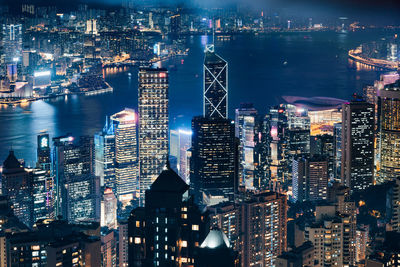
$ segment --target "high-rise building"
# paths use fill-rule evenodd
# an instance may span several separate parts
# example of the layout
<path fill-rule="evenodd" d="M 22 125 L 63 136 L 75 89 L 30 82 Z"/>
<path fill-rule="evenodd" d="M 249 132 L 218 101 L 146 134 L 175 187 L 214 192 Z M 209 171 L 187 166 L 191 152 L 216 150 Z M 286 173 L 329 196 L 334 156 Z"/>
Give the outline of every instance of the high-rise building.
<path fill-rule="evenodd" d="M 268 121 L 269 115 L 265 116 L 260 116 L 257 120 L 256 127 L 254 157 L 254 168 L 255 170 L 253 184 L 254 188 L 260 190 L 264 190 L 268 188 L 268 183 L 270 175 L 270 156 L 271 148 L 270 144 L 271 140 L 270 128 L 269 119 Z"/>
<path fill-rule="evenodd" d="M 33 169 L 29 170 L 31 174 L 32 178 L 33 202 L 33 223 L 34 223 L 41 219 L 54 219 L 55 216 L 54 211 L 53 179 L 49 176 L 49 172 L 45 170 L 39 169 Z"/>
<path fill-rule="evenodd" d="M 393 187 L 393 193 L 391 201 L 392 210 L 391 223 L 391 224 L 393 231 L 400 233 L 400 178 L 396 178 Z"/>
<path fill-rule="evenodd" d="M 310 159 L 308 158 L 298 158 L 293 160 L 292 177 L 292 183 L 293 201 L 311 201 L 326 200 L 328 195 L 328 183 L 329 179 L 327 171 L 328 165 L 326 158 L 320 156 L 316 156 Z"/>
<path fill-rule="evenodd" d="M 181 129 L 176 130 L 170 130 L 170 157 L 172 157 L 170 160 L 172 168 L 177 171 L 180 176 L 189 184 L 190 169 L 189 162 L 188 151 L 191 147 L 192 131 Z M 176 161 L 176 166 L 172 166 L 172 160 Z"/>
<path fill-rule="evenodd" d="M 214 45 L 206 45 L 205 56 L 203 68 L 203 95 L 203 115 L 206 117 L 224 118 L 227 119 L 228 117 L 228 63 L 217 54 L 215 53 L 214 49 Z"/>
<path fill-rule="evenodd" d="M 335 175 L 334 171 L 335 169 L 335 153 L 334 140 L 334 136 L 329 134 L 325 134 L 321 135 L 311 136 L 310 141 L 310 155 L 311 157 L 316 156 L 320 156 L 325 157 L 328 162 L 328 175 L 330 179 L 334 179 Z"/>
<path fill-rule="evenodd" d="M 97 22 L 95 19 L 91 19 L 86 22 L 86 29 L 84 37 L 84 51 L 85 67 L 88 68 L 95 66 L 100 63 L 101 63 L 101 57 L 100 52 L 101 50 L 100 41 L 101 43 L 100 36 L 98 33 L 97 26 Z"/>
<path fill-rule="evenodd" d="M 128 221 L 123 220 L 125 221 L 119 221 L 118 224 L 118 242 L 118 252 L 119 256 L 118 257 L 119 263 L 118 267 L 127 267 L 128 265 L 128 255 L 129 251 L 128 246 L 129 245 L 128 240 Z"/>
<path fill-rule="evenodd" d="M 7 237 L 8 246 L 7 250 L 7 254 L 9 261 L 9 266 L 20 266 L 21 264 L 29 266 L 77 266 L 81 265 L 88 266 L 101 266 L 100 244 L 100 238 L 96 234 L 96 227 L 98 230 L 98 224 L 95 223 L 82 225 L 70 224 L 62 220 L 60 221 L 48 221 L 37 225 L 32 231 L 16 233 Z"/>
<path fill-rule="evenodd" d="M 33 221 L 33 201 L 32 174 L 25 169 L 14 155 L 14 151 L 11 150 L 7 158 L 3 163 L 2 174 L 2 193 L 8 195 L 8 197 L 13 206 L 13 211 L 15 216 L 23 223 L 28 227 L 32 227 Z"/>
<path fill-rule="evenodd" d="M 117 265 L 117 246 L 116 248 L 117 243 L 116 232 L 113 230 L 107 228 L 103 228 L 101 231 L 101 266 L 104 267 L 116 267 Z"/>
<path fill-rule="evenodd" d="M 42 133 L 38 135 L 37 142 L 37 158 L 36 169 L 32 170 L 33 179 L 34 201 L 34 224 L 38 219 L 49 218 L 54 218 L 55 214 L 54 208 L 55 200 L 55 191 L 54 178 L 51 172 L 51 156 L 50 141 L 48 133 Z"/>
<path fill-rule="evenodd" d="M 325 157 L 314 157 L 309 160 L 308 167 L 308 185 L 307 192 L 308 200 L 312 201 L 323 200 L 327 199 L 328 183 L 329 179 L 328 174 L 328 163 Z"/>
<path fill-rule="evenodd" d="M 240 251 L 240 240 L 241 242 L 240 233 L 240 209 L 236 205 L 231 202 L 224 202 L 217 205 L 211 206 L 207 208 L 210 214 L 211 223 L 211 227 L 216 227 L 224 232 L 228 239 L 231 245 L 235 251 Z"/>
<path fill-rule="evenodd" d="M 209 229 L 208 218 L 194 203 L 192 196 L 188 195 L 189 186 L 168 166 L 159 176 L 146 192 L 146 196 L 145 207 L 139 207 L 133 210 L 129 219 L 129 266 L 187 266 L 195 264 L 196 251 L 205 237 Z"/>
<path fill-rule="evenodd" d="M 47 133 L 42 133 L 37 136 L 37 160 L 38 168 L 42 169 L 43 170 L 50 171 L 51 167 L 51 154 L 50 143 L 49 134 Z"/>
<path fill-rule="evenodd" d="M 254 188 L 254 162 L 255 134 L 257 111 L 252 104 L 242 103 L 239 108 L 235 110 L 235 135 L 239 140 L 239 159 L 240 163 L 239 168 L 239 183 L 247 188 L 252 189 Z"/>
<path fill-rule="evenodd" d="M 335 123 L 334 126 L 334 136 L 333 134 L 334 140 L 334 156 L 335 158 L 334 173 L 336 181 L 341 180 L 341 170 L 342 150 L 342 123 Z"/>
<path fill-rule="evenodd" d="M 287 247 L 287 204 L 286 195 L 279 194 L 274 192 L 267 192 L 254 195 L 251 199 L 242 204 L 240 208 L 241 217 L 240 230 L 243 239 L 240 253 L 242 266 L 275 266 L 275 259 L 285 251 Z"/>
<path fill-rule="evenodd" d="M 185 130 L 181 129 L 178 130 L 179 134 L 179 149 L 178 168 L 178 172 L 179 176 L 183 178 L 186 182 L 188 184 L 189 184 L 190 176 L 190 158 L 188 150 L 190 150 L 192 145 L 192 131 Z"/>
<path fill-rule="evenodd" d="M 232 199 L 238 182 L 238 143 L 234 135 L 234 124 L 229 120 L 221 118 L 216 118 L 194 117 L 192 120 L 192 154 L 190 162 L 191 166 L 191 172 L 190 176 L 191 186 L 198 203 L 202 203 L 204 195 L 216 195 Z"/>
<path fill-rule="evenodd" d="M 5 63 L 8 64 L 12 63 L 17 64 L 22 60 L 22 41 L 23 37 L 22 28 L 22 24 L 4 23 L 6 24 L 2 24 L 2 37 L 3 35 L 2 42 L 3 52 L 5 56 Z"/>
<path fill-rule="evenodd" d="M 98 221 L 100 217 L 99 180 L 94 174 L 93 165 L 93 138 L 86 136 L 82 136 L 78 143 L 74 143 L 74 138 L 70 135 L 53 138 L 54 145 L 53 156 L 53 166 L 52 171 L 56 181 L 56 215 L 61 216 L 70 222 L 91 221 Z"/>
<path fill-rule="evenodd" d="M 100 178 L 100 186 L 104 187 L 112 188 L 115 193 L 116 191 L 115 164 L 115 142 L 114 123 L 109 123 L 108 118 L 106 118 L 106 123 L 102 131 L 94 135 L 95 157 L 95 175 Z"/>
<path fill-rule="evenodd" d="M 137 142 L 137 120 L 135 111 L 131 109 L 125 109 L 111 116 L 112 125 L 114 123 L 115 147 L 115 190 L 117 198 L 125 205 L 129 204 L 129 202 L 137 197 L 138 179 L 138 165 Z"/>
<path fill-rule="evenodd" d="M 140 165 L 139 182 L 140 204 L 144 206 L 145 196 L 145 192 L 155 180 L 165 164 L 168 157 L 168 139 L 169 121 L 168 104 L 169 100 L 168 95 L 168 73 L 166 69 L 140 69 L 139 74 L 139 87 L 138 91 L 139 97 L 139 161 Z"/>
<path fill-rule="evenodd" d="M 380 166 L 379 177 L 377 177 L 377 183 L 381 183 L 387 180 L 392 180 L 400 175 L 400 79 L 394 83 L 386 85 L 382 89 L 378 91 L 378 117 L 380 129 Z"/>
<path fill-rule="evenodd" d="M 362 190 L 372 185 L 374 181 L 374 130 L 375 124 L 374 105 L 368 103 L 360 99 L 354 99 L 349 103 L 343 104 L 342 113 L 343 111 L 342 128 L 342 154 L 341 171 L 342 183 L 344 184 L 353 190 Z"/>
<path fill-rule="evenodd" d="M 102 227 L 106 227 L 109 229 L 117 229 L 117 200 L 111 188 L 105 188 L 102 198 L 101 203 L 101 211 L 100 226 Z"/>

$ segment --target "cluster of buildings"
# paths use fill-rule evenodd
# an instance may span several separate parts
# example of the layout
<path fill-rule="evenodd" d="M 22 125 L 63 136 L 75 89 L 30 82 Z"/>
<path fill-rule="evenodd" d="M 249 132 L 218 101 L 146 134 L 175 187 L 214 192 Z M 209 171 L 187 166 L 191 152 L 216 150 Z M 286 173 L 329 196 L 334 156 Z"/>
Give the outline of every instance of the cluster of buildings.
<path fill-rule="evenodd" d="M 214 45 L 206 45 L 203 67 L 203 115 L 192 118 L 191 129 L 169 129 L 169 71 L 163 68 L 140 68 L 138 75 L 138 111 L 127 108 L 106 118 L 105 127 L 93 136 L 74 137 L 70 134 L 52 138 L 45 132 L 39 134 L 37 141 L 37 165 L 28 169 L 12 150 L 3 162 L 1 174 L 0 219 L 0 266 L 286 266 L 398 266 L 400 223 L 400 78 L 398 73 L 385 74 L 372 86 L 366 87 L 362 96 L 354 95 L 350 102 L 322 98 L 296 99 L 268 108 L 264 114 L 249 103 L 243 103 L 235 110 L 234 121 L 229 118 L 228 62 L 215 52 Z M 135 52 L 138 47 L 148 49 L 146 31 L 160 31 L 178 35 L 184 33 L 189 19 L 190 31 L 200 27 L 181 13 L 160 9 L 141 12 L 128 8 L 122 13 L 113 13 L 81 7 L 77 12 L 63 14 L 25 4 L 22 11 L 28 14 L 25 26 L 30 42 L 55 53 L 41 56 L 32 66 L 49 56 L 51 69 L 63 71 L 57 60 L 66 61 L 65 76 L 76 64 L 76 70 L 89 69 L 88 75 L 82 75 L 81 84 L 93 84 L 100 58 L 121 56 L 121 50 L 114 50 L 116 43 Z M 22 24 L 4 23 L 3 48 L 11 50 L 0 57 L 7 71 L 2 73 L 15 84 L 33 69 L 20 72 L 20 64 L 39 52 L 29 51 L 26 59 L 22 45 Z M 376 225 L 359 220 L 359 208 L 366 203 L 355 201 L 354 195 L 373 189 L 380 185 L 390 185 L 390 215 Z M 73 53 L 84 55 L 82 68 L 74 59 Z M 55 18 L 66 30 L 60 31 L 50 23 Z M 116 54 L 103 54 L 102 45 L 108 45 Z M 40 80 L 50 73 L 42 71 L 32 75 Z M 63 33 L 76 41 L 60 42 Z M 215 21 L 219 28 L 229 27 L 219 19 Z M 9 64 L 11 52 L 20 59 Z M 80 41 L 84 50 L 74 50 Z M 12 50 L 10 44 L 22 46 Z M 97 24 L 107 31 L 99 32 Z M 123 24 L 132 28 L 121 28 Z"/>

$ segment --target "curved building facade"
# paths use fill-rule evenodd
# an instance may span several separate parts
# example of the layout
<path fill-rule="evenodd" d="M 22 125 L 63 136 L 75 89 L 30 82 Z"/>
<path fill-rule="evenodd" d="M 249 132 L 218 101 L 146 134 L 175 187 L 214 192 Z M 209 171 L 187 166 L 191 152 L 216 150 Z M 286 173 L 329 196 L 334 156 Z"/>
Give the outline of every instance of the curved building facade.
<path fill-rule="evenodd" d="M 400 176 L 400 79 L 396 83 L 386 85 L 382 90 L 378 90 L 380 131 L 380 178 L 378 182 L 382 182 L 386 180 L 391 180 L 399 176 Z"/>

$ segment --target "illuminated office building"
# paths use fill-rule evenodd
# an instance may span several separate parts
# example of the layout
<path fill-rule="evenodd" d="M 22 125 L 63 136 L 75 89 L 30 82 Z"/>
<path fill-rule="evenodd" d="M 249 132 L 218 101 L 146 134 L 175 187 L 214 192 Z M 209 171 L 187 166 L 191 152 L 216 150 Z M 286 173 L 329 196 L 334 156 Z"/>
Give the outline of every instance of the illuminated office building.
<path fill-rule="evenodd" d="M 16 64 L 22 60 L 22 24 L 13 24 L 7 23 L 2 25 L 2 37 L 3 35 L 2 42 L 3 52 L 5 56 L 5 63 L 7 64 L 12 63 Z"/>
<path fill-rule="evenodd" d="M 115 190 L 118 200 L 125 204 L 127 204 L 137 196 L 138 178 L 137 180 L 138 172 L 137 138 L 137 118 L 134 110 L 125 108 L 126 109 L 111 116 L 111 120 L 114 125 L 115 145 Z"/>
<path fill-rule="evenodd" d="M 257 111 L 252 104 L 241 104 L 239 108 L 235 110 L 235 135 L 239 140 L 239 183 L 250 189 L 254 188 L 254 163 L 255 131 L 256 123 Z"/>
<path fill-rule="evenodd" d="M 38 167 L 44 170 L 49 171 L 50 171 L 51 167 L 51 158 L 50 143 L 49 134 L 45 133 L 42 133 L 37 136 L 37 161 Z"/>
<path fill-rule="evenodd" d="M 14 155 L 14 151 L 11 150 L 7 158 L 3 163 L 2 170 L 2 193 L 8 195 L 9 199 L 13 206 L 13 211 L 15 216 L 23 223 L 28 227 L 32 227 L 33 221 L 33 198 L 32 177 L 31 173 L 26 170 L 25 169 Z"/>
<path fill-rule="evenodd" d="M 104 187 L 112 188 L 114 192 L 116 192 L 115 169 L 115 142 L 114 123 L 109 123 L 108 117 L 106 119 L 106 123 L 102 131 L 94 135 L 95 157 L 95 175 L 100 178 L 100 187 L 106 186 Z"/>
<path fill-rule="evenodd" d="M 270 154 L 271 150 L 270 143 L 272 138 L 270 132 L 269 116 L 268 115 L 257 118 L 255 139 L 254 160 L 254 170 L 255 168 L 253 184 L 254 188 L 261 190 L 264 190 L 268 188 L 268 183 L 270 175 L 270 166 L 269 168 L 270 160 Z"/>
<path fill-rule="evenodd" d="M 32 176 L 33 210 L 33 223 L 40 219 L 54 219 L 55 216 L 54 211 L 53 180 L 49 175 L 49 172 L 45 170 L 39 169 L 30 170 Z"/>
<path fill-rule="evenodd" d="M 176 166 L 171 166 L 174 170 L 176 169 L 179 175 L 189 184 L 190 169 L 189 162 L 189 158 L 188 151 L 191 147 L 191 143 L 192 133 L 190 130 L 179 129 L 177 130 L 170 130 L 170 154 L 176 161 Z"/>
<path fill-rule="evenodd" d="M 302 202 L 303 201 L 313 201 L 326 200 L 328 195 L 328 183 L 329 179 L 327 170 L 328 168 L 328 164 L 325 158 L 321 156 L 315 156 L 312 158 L 298 158 L 293 160 L 292 177 L 292 182 L 293 200 Z"/>
<path fill-rule="evenodd" d="M 195 205 L 192 196 L 188 193 L 189 187 L 169 166 L 165 169 L 146 192 L 146 197 L 145 206 L 134 209 L 129 217 L 128 228 L 129 252 L 129 266 L 192 266 L 196 263 L 194 260 L 197 250 L 204 239 L 209 229 L 208 216 L 200 211 L 199 207 Z"/>
<path fill-rule="evenodd" d="M 189 184 L 190 172 L 190 153 L 189 151 L 192 145 L 192 131 L 188 130 L 178 129 L 179 135 L 179 149 L 178 168 L 178 172 L 179 176 L 183 178 L 186 182 L 188 184 Z"/>
<path fill-rule="evenodd" d="M 374 105 L 366 102 L 361 99 L 354 99 L 349 103 L 343 104 L 342 113 L 343 111 L 342 128 L 342 154 L 341 171 L 342 183 L 344 184 L 353 190 L 362 190 L 372 185 L 374 181 L 374 134 L 375 122 Z"/>
<path fill-rule="evenodd" d="M 168 104 L 169 100 L 168 95 L 168 71 L 165 69 L 146 69 L 144 68 L 139 70 L 139 87 L 138 91 L 139 123 L 139 163 L 140 168 L 139 179 L 140 205 L 144 205 L 145 197 L 145 192 L 155 180 L 165 165 L 168 157 L 168 139 L 169 121 Z"/>
<path fill-rule="evenodd" d="M 51 172 L 51 156 L 50 141 L 49 134 L 45 133 L 40 133 L 37 138 L 37 160 L 36 169 L 32 170 L 33 175 L 34 191 L 34 203 L 36 207 L 34 207 L 36 215 L 34 215 L 34 222 L 36 222 L 38 218 L 54 218 L 55 214 L 54 212 L 55 196 L 54 191 L 55 187 L 54 182 L 54 178 Z M 36 211 L 40 210 L 40 212 Z"/>
<path fill-rule="evenodd" d="M 84 36 L 84 49 L 83 47 L 85 67 L 88 68 L 92 67 L 100 63 L 101 63 L 101 58 L 100 51 L 101 53 L 100 42 L 101 42 L 97 27 L 97 21 L 93 19 L 91 19 L 86 21 L 86 30 Z"/>
<path fill-rule="evenodd" d="M 378 116 L 380 127 L 380 162 L 381 164 L 379 173 L 379 177 L 377 177 L 377 182 L 381 183 L 387 180 L 392 180 L 400 175 L 400 82 L 399 80 L 394 83 L 384 86 L 384 88 L 378 91 Z"/>
<path fill-rule="evenodd" d="M 340 180 L 341 178 L 341 170 L 342 150 L 342 123 L 335 123 L 334 126 L 334 155 L 335 159 L 334 170 L 334 176 L 336 180 Z"/>
<path fill-rule="evenodd" d="M 242 266 L 275 266 L 275 259 L 287 249 L 287 196 L 273 192 L 268 192 L 254 195 L 251 199 L 242 204 L 240 208 L 241 217 L 240 230 L 243 239 L 240 253 Z"/>
<path fill-rule="evenodd" d="M 56 181 L 56 215 L 61 216 L 70 222 L 91 221 L 98 221 L 100 217 L 99 180 L 94 174 L 93 165 L 93 138 L 86 136 L 82 136 L 78 142 L 74 144 L 74 138 L 69 135 L 53 138 L 54 149 L 53 150 L 53 166 L 52 171 Z"/>
<path fill-rule="evenodd" d="M 214 52 L 214 45 L 206 45 L 205 56 L 203 68 L 203 95 L 203 114 L 205 117 L 222 118 L 228 119 L 228 63 L 218 55 Z"/>
<path fill-rule="evenodd" d="M 335 175 L 335 167 L 336 163 L 335 154 L 334 140 L 334 136 L 329 134 L 325 134 L 323 135 L 311 136 L 310 139 L 310 155 L 311 157 L 316 156 L 320 156 L 325 157 L 328 163 L 328 175 L 330 179 L 334 179 Z"/>
<path fill-rule="evenodd" d="M 194 117 L 192 120 L 192 154 L 190 162 L 191 166 L 191 172 L 190 176 L 191 186 L 198 203 L 203 202 L 202 198 L 206 195 L 215 195 L 232 199 L 238 185 L 238 143 L 234 135 L 234 124 L 228 120 L 220 118 L 214 118 Z"/>
<path fill-rule="evenodd" d="M 106 227 L 109 229 L 117 229 L 117 200 L 111 188 L 105 188 L 102 198 L 101 203 L 101 211 L 100 226 L 102 227 Z"/>
<path fill-rule="evenodd" d="M 235 251 L 240 251 L 240 227 L 239 229 L 240 223 L 240 209 L 236 205 L 231 202 L 225 202 L 217 205 L 211 206 L 207 208 L 210 214 L 211 223 L 211 227 L 216 227 L 220 229 L 224 232 Z"/>

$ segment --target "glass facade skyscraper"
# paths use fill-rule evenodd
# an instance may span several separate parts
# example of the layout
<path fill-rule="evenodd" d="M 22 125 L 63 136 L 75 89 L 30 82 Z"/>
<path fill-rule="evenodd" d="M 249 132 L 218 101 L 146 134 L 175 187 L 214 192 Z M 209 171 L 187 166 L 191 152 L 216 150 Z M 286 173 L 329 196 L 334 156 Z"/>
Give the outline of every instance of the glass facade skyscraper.
<path fill-rule="evenodd" d="M 380 124 L 380 166 L 379 177 L 376 182 L 380 183 L 385 181 L 394 179 L 400 175 L 400 81 L 384 86 L 384 88 L 378 91 L 378 116 Z"/>
<path fill-rule="evenodd" d="M 102 131 L 94 135 L 95 155 L 95 175 L 100 177 L 100 186 L 104 186 L 113 189 L 114 193 L 116 192 L 115 179 L 115 141 L 114 124 L 109 122 L 108 118 L 106 118 L 106 123 Z"/>
<path fill-rule="evenodd" d="M 136 197 L 138 182 L 137 184 L 138 170 L 137 139 L 137 117 L 135 111 L 131 109 L 126 109 L 111 116 L 115 135 L 115 173 L 116 177 L 115 186 L 117 198 L 124 204 L 127 204 Z"/>
<path fill-rule="evenodd" d="M 204 195 L 213 195 L 224 196 L 233 199 L 234 192 L 238 185 L 238 143 L 234 135 L 234 126 L 232 122 L 228 120 L 220 118 L 214 118 L 194 117 L 192 121 L 192 156 L 190 161 L 191 167 L 190 179 L 192 188 L 196 197 L 196 201 L 201 202 Z"/>
<path fill-rule="evenodd" d="M 161 172 L 167 161 L 168 155 L 168 149 L 169 113 L 168 108 L 169 104 L 168 89 L 169 85 L 168 80 L 168 70 L 160 68 L 156 69 L 146 68 L 139 69 L 138 105 L 139 109 L 139 159 L 140 165 L 139 182 L 140 204 L 144 205 L 145 200 L 144 196 L 145 192 L 155 180 Z"/>
<path fill-rule="evenodd" d="M 86 136 L 82 136 L 78 143 L 74 143 L 74 138 L 70 135 L 53 138 L 54 145 L 53 154 L 53 175 L 56 179 L 56 215 L 61 216 L 70 222 L 91 221 L 96 221 L 100 218 L 99 179 L 94 175 L 93 164 L 93 138 Z"/>
<path fill-rule="evenodd" d="M 342 120 L 342 153 L 341 172 L 342 182 L 352 190 L 362 190 L 372 185 L 374 181 L 374 138 L 375 116 L 375 109 L 373 104 L 370 104 L 360 99 L 355 99 L 349 103 L 344 104 L 342 108 L 343 119 Z"/>
<path fill-rule="evenodd" d="M 203 103 L 203 113 L 205 117 L 228 118 L 228 64 L 225 60 L 215 53 L 214 49 L 214 45 L 206 45 L 205 56 L 203 68 L 203 92 L 204 96 Z"/>
<path fill-rule="evenodd" d="M 257 111 L 252 104 L 244 103 L 240 105 L 240 108 L 235 110 L 235 135 L 239 140 L 239 180 L 240 184 L 250 189 L 254 188 L 253 182 L 254 178 L 254 165 L 255 129 L 256 123 Z"/>

